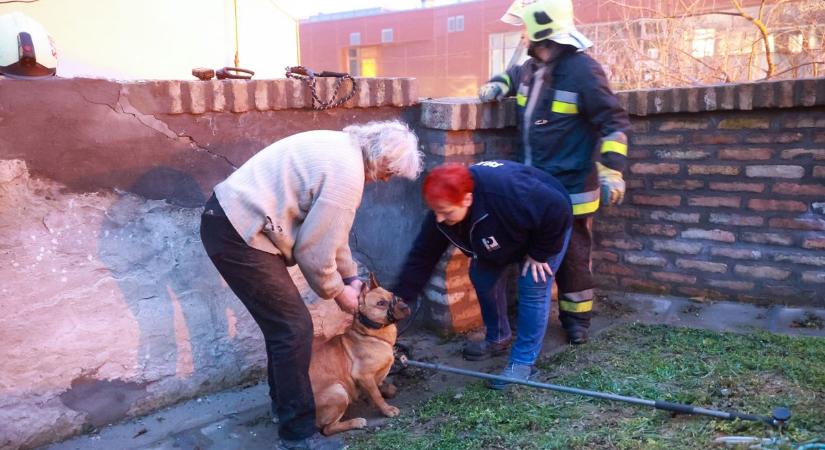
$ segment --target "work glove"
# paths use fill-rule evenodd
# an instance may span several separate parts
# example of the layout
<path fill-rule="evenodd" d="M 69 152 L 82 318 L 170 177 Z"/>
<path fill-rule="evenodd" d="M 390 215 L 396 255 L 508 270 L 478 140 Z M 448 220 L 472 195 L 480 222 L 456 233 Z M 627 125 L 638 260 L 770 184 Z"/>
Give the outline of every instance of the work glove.
<path fill-rule="evenodd" d="M 483 102 L 499 101 L 503 98 L 508 90 L 507 85 L 501 82 L 488 82 L 480 87 L 478 94 L 479 99 Z"/>
<path fill-rule="evenodd" d="M 623 200 L 625 192 L 625 183 L 621 172 L 611 169 L 596 161 L 598 173 L 598 177 L 601 188 L 601 203 L 605 205 L 612 206 L 621 204 Z"/>

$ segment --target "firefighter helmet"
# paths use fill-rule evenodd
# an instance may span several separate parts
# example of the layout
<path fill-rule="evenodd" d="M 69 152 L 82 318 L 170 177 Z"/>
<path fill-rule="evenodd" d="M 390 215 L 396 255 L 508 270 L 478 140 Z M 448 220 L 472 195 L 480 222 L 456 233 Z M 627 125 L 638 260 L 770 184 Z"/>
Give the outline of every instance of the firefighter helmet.
<path fill-rule="evenodd" d="M 571 45 L 581 51 L 590 47 L 594 44 L 575 28 L 572 0 L 538 0 L 530 3 L 522 2 L 522 21 L 525 26 L 528 39 L 535 42 L 546 40 L 551 40 L 560 44 Z"/>
<path fill-rule="evenodd" d="M 43 26 L 36 21 L 21 13 L 15 12 L 7 14 L 0 15 L 0 74 L 13 78 L 33 79 L 49 77 L 55 75 L 57 66 L 57 54 L 53 42 Z"/>

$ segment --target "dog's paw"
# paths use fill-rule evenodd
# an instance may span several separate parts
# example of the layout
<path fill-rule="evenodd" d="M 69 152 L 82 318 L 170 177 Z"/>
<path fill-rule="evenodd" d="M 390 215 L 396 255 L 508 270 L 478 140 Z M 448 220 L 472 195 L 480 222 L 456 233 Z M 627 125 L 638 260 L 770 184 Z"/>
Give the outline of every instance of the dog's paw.
<path fill-rule="evenodd" d="M 400 412 L 399 408 L 395 407 L 391 405 L 386 405 L 386 407 L 382 409 L 382 412 L 385 416 L 390 417 L 394 417 L 398 416 Z"/>
<path fill-rule="evenodd" d="M 397 392 L 397 387 L 393 384 L 389 383 L 385 383 L 380 386 L 380 391 L 383 397 L 389 399 L 394 398 Z"/>
<path fill-rule="evenodd" d="M 351 422 L 354 430 L 355 429 L 361 429 L 366 427 L 367 425 L 367 420 L 364 418 L 355 418 L 351 420 Z"/>

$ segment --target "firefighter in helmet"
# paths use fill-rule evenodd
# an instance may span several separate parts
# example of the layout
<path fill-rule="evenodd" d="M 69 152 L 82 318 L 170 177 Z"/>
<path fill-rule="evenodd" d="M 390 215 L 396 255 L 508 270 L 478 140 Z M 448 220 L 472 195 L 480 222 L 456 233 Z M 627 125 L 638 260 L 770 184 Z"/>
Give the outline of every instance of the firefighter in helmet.
<path fill-rule="evenodd" d="M 610 88 L 602 66 L 583 51 L 594 45 L 575 28 L 572 0 L 539 0 L 531 2 L 517 0 L 501 20 L 514 24 L 523 24 L 529 44 L 528 51 L 530 58 L 520 66 L 512 66 L 503 73 L 496 75 L 479 89 L 479 98 L 483 101 L 499 100 L 506 96 L 515 96 L 518 107 L 518 124 L 524 163 L 545 171 L 560 180 L 570 195 L 573 206 L 574 222 L 569 248 L 557 274 L 560 318 L 570 343 L 579 344 L 586 342 L 592 313 L 594 284 L 591 271 L 592 217 L 601 204 L 612 206 L 622 203 L 625 189 L 622 173 L 626 165 L 629 122 L 627 114 Z"/>
<path fill-rule="evenodd" d="M 57 61 L 57 54 L 52 40 L 43 26 L 36 21 L 21 13 L 16 12 L 0 15 L 0 74 L 10 78 L 29 79 L 36 79 L 50 77 L 56 75 Z"/>

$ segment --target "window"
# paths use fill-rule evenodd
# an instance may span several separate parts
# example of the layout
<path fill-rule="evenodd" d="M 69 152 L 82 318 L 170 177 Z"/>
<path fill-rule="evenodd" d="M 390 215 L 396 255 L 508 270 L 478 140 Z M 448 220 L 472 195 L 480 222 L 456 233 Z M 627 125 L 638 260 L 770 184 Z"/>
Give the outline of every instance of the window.
<path fill-rule="evenodd" d="M 351 46 L 360 45 L 361 41 L 361 39 L 360 32 L 352 32 L 354 33 L 350 33 L 350 36 L 349 41 Z"/>
<path fill-rule="evenodd" d="M 704 29 L 700 28 L 694 30 L 692 45 L 692 56 L 697 57 L 695 58 L 709 57 L 714 55 L 715 34 L 715 29 Z"/>
<path fill-rule="evenodd" d="M 347 49 L 347 65 L 348 73 L 354 77 L 377 77 L 377 59 L 378 53 L 376 47 L 358 47 Z"/>
<path fill-rule="evenodd" d="M 393 29 L 391 28 L 389 29 L 382 29 L 381 34 L 381 41 L 382 43 L 386 43 L 393 42 Z"/>
<path fill-rule="evenodd" d="M 458 16 L 454 16 L 448 17 L 447 24 L 447 32 L 457 32 L 464 31 L 464 18 L 463 14 Z"/>
<path fill-rule="evenodd" d="M 791 53 L 801 53 L 803 49 L 803 34 L 800 32 L 796 32 L 788 35 L 788 51 Z"/>
<path fill-rule="evenodd" d="M 518 46 L 521 36 L 521 32 L 511 32 L 509 33 L 497 33 L 489 35 L 489 50 L 490 72 L 491 76 L 504 72 L 514 53 Z M 526 53 L 519 57 L 518 63 L 523 62 L 526 58 Z"/>
<path fill-rule="evenodd" d="M 357 48 L 350 48 L 348 51 L 348 72 L 351 76 L 356 77 L 360 76 L 359 56 L 359 52 Z"/>

